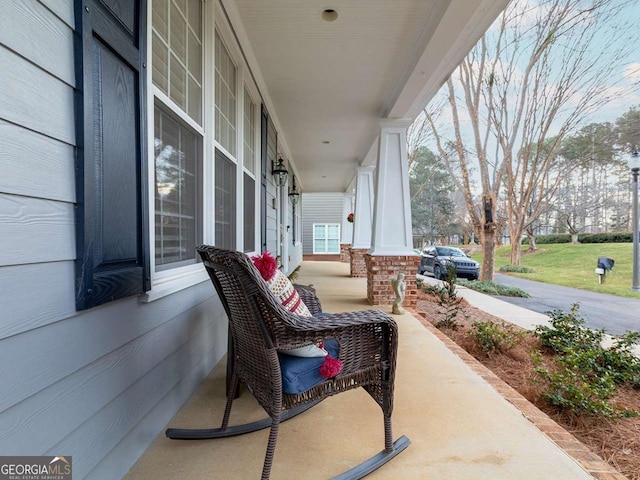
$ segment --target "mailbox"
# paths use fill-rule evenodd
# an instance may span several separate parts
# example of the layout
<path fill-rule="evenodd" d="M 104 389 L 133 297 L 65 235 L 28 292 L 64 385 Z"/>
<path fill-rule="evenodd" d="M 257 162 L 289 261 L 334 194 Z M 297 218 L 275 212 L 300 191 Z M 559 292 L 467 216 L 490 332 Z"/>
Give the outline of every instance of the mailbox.
<path fill-rule="evenodd" d="M 599 283 L 603 283 L 606 275 L 606 272 L 612 270 L 614 267 L 614 259 L 606 257 L 598 257 L 597 266 L 595 272 L 599 278 Z"/>

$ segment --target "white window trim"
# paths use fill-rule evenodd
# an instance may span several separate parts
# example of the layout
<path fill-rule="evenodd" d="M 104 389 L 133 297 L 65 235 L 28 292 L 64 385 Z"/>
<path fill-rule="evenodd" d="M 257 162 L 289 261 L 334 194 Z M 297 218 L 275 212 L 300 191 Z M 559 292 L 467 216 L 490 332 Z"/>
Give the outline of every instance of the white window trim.
<path fill-rule="evenodd" d="M 230 40 L 231 33 L 229 29 L 217 23 L 214 29 L 214 39 L 216 31 L 230 57 L 236 69 L 235 102 L 236 109 L 235 122 L 235 145 L 236 155 L 232 155 L 226 148 L 215 139 L 215 128 L 212 132 L 212 141 L 214 148 L 221 152 L 236 166 L 235 185 L 236 218 L 235 245 L 235 249 L 239 251 L 243 251 L 243 240 L 244 226 L 242 221 L 238 221 L 238 218 L 242 218 L 243 210 L 243 180 L 242 173 L 244 169 L 242 161 L 243 153 L 243 128 L 244 120 L 243 113 L 244 91 L 241 96 L 238 91 L 244 84 L 244 71 L 243 64 L 239 61 L 240 53 L 234 42 Z M 211 110 L 215 112 L 215 93 L 211 105 Z M 213 214 L 213 238 L 215 238 L 215 214 Z M 215 61 L 212 66 L 214 79 L 214 93 L 215 91 Z M 212 184 L 215 190 L 215 174 Z"/>
<path fill-rule="evenodd" d="M 246 172 L 255 179 L 255 250 L 250 255 L 260 251 L 260 193 L 261 131 L 260 102 L 257 88 L 245 73 L 246 67 L 240 50 L 217 2 L 206 2 L 202 3 L 203 13 L 203 71 L 202 100 L 203 104 L 202 125 L 187 115 L 163 92 L 153 85 L 150 67 L 147 76 L 147 122 L 149 161 L 148 187 L 149 191 L 149 226 L 151 290 L 139 296 L 140 302 L 151 302 L 209 280 L 208 274 L 201 263 L 157 271 L 155 263 L 155 199 L 153 193 L 155 189 L 154 142 L 154 106 L 156 99 L 168 107 L 179 118 L 202 137 L 202 150 L 203 158 L 201 187 L 203 192 L 202 219 L 203 244 L 212 244 L 215 240 L 214 200 L 215 196 L 215 148 L 219 149 L 237 165 L 237 214 L 240 219 L 243 206 L 243 174 L 246 170 L 242 162 L 244 117 L 238 114 L 243 112 L 244 92 L 245 87 L 255 105 L 255 157 L 256 173 Z M 215 37 L 216 29 L 237 68 L 237 87 L 236 102 L 236 139 L 238 156 L 233 156 L 215 140 Z M 239 221 L 236 236 L 236 248 L 242 252 L 244 239 L 243 222 Z M 147 45 L 152 46 L 152 27 L 147 29 Z M 152 26 L 152 6 L 147 11 L 147 25 Z M 147 49 L 147 65 L 151 65 L 152 59 L 151 47 Z"/>
<path fill-rule="evenodd" d="M 253 110 L 254 122 L 254 148 L 253 153 L 254 159 L 254 172 L 249 171 L 245 166 L 243 157 L 243 165 L 242 172 L 254 180 L 254 202 L 255 206 L 254 213 L 254 242 L 253 249 L 247 252 L 248 255 L 254 255 L 259 254 L 261 212 L 260 207 L 261 200 L 260 195 L 261 168 L 260 145 L 261 138 L 260 133 L 261 126 L 260 107 L 260 102 L 254 99 L 258 97 L 257 90 L 253 85 L 248 83 L 245 78 L 243 85 L 243 103 L 244 101 L 244 90 L 245 88 L 254 106 Z M 244 154 L 244 134 L 243 136 L 242 141 L 243 156 Z M 241 251 L 244 251 L 244 239 L 243 239 Z M 243 134 L 244 132 L 244 110 L 243 112 Z"/>
<path fill-rule="evenodd" d="M 178 118 L 203 137 L 205 136 L 205 130 L 203 126 L 199 124 L 193 119 L 185 113 L 182 110 L 177 104 L 160 89 L 154 85 L 151 85 L 152 95 L 155 104 L 155 99 L 157 99 L 171 111 L 174 116 L 175 114 Z M 154 107 L 152 103 L 149 107 L 150 108 Z M 153 120 L 153 113 L 152 118 Z"/>
<path fill-rule="evenodd" d="M 232 35 L 230 29 L 223 24 L 216 23 L 213 29 L 214 46 L 213 50 L 215 53 L 215 39 L 216 33 L 222 41 L 223 45 L 230 57 L 236 69 L 236 92 L 235 96 L 236 110 L 236 150 L 237 154 L 233 155 L 215 139 L 215 129 L 212 133 L 212 138 L 216 148 L 222 151 L 226 156 L 237 164 L 242 154 L 238 149 L 240 135 L 239 135 L 242 125 L 242 111 L 237 109 L 242 106 L 243 100 L 238 93 L 238 85 L 243 85 L 243 63 L 239 61 L 241 54 L 234 41 L 230 41 Z M 214 61 L 211 66 L 213 75 L 212 84 L 215 92 L 215 56 Z M 211 109 L 215 112 L 215 94 L 212 97 Z"/>
<path fill-rule="evenodd" d="M 312 223 L 312 251 L 314 255 L 335 255 L 340 253 L 339 241 L 340 241 L 340 223 Z M 325 232 L 328 234 L 328 225 L 336 225 L 338 228 L 338 247 L 337 252 L 329 252 L 325 251 L 321 252 L 316 251 L 315 246 L 315 239 L 316 241 L 315 232 L 315 227 L 318 225 L 323 225 L 325 228 Z M 325 247 L 329 246 L 328 245 L 328 235 L 325 239 Z"/>
<path fill-rule="evenodd" d="M 203 243 L 209 243 L 213 237 L 213 227 L 211 217 L 213 210 L 213 197 L 211 187 L 213 178 L 213 152 L 210 139 L 213 135 L 215 118 L 211 113 L 211 109 L 203 108 L 202 126 L 185 113 L 163 92 L 153 85 L 151 70 L 149 67 L 147 78 L 147 122 L 149 161 L 148 163 L 149 226 L 151 290 L 141 295 L 138 299 L 144 303 L 151 302 L 208 280 L 208 276 L 202 264 L 198 263 L 156 272 L 155 253 L 155 201 L 154 194 L 155 188 L 154 139 L 154 106 L 157 99 L 172 111 L 174 115 L 202 136 L 202 180 L 199 187 L 203 189 L 202 221 Z M 214 10 L 209 2 L 202 2 L 203 26 L 203 74 L 202 103 L 204 107 L 212 101 L 210 92 L 214 91 L 215 86 L 211 77 L 211 64 L 215 50 L 212 34 L 215 30 L 209 26 L 215 24 Z M 147 23 L 151 27 L 147 29 L 147 45 L 152 45 L 152 7 L 151 2 L 147 12 Z M 152 48 L 147 48 L 147 65 L 152 65 Z"/>
<path fill-rule="evenodd" d="M 254 157 L 255 171 L 254 175 L 255 200 L 254 247 L 253 254 L 261 254 L 261 204 L 262 200 L 261 191 L 262 174 L 261 133 L 262 128 L 261 107 L 261 102 L 256 87 L 252 84 L 245 84 L 254 104 L 254 117 L 255 121 L 254 136 Z"/>
<path fill-rule="evenodd" d="M 169 295 L 196 285 L 203 282 L 209 281 L 209 276 L 201 263 L 196 264 L 157 273 L 169 273 L 169 275 L 158 276 L 154 280 L 151 290 L 141 295 L 140 301 L 146 303 L 154 301 Z"/>

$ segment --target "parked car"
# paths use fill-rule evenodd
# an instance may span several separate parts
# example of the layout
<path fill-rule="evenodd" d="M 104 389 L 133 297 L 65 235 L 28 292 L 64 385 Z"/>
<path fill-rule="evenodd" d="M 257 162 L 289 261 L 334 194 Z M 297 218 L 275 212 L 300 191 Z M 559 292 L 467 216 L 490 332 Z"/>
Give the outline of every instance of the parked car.
<path fill-rule="evenodd" d="M 460 249 L 455 247 L 445 246 L 428 246 L 423 249 L 421 262 L 418 268 L 418 274 L 432 275 L 437 279 L 443 279 L 449 265 L 455 266 L 457 276 L 475 280 L 479 279 L 479 264 Z"/>

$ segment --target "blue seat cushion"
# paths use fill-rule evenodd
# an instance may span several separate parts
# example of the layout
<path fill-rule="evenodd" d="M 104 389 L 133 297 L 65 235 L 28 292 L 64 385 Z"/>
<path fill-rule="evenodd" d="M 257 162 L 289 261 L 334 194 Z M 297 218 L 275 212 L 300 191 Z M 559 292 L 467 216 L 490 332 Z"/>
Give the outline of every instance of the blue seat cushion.
<path fill-rule="evenodd" d="M 319 384 L 327 379 L 320 375 L 319 369 L 327 357 L 299 357 L 288 355 L 280 352 L 278 353 L 282 375 L 283 392 L 289 394 L 299 394 L 304 392 Z M 338 358 L 339 345 L 336 339 L 329 339 L 324 342 L 324 349 L 334 358 Z"/>

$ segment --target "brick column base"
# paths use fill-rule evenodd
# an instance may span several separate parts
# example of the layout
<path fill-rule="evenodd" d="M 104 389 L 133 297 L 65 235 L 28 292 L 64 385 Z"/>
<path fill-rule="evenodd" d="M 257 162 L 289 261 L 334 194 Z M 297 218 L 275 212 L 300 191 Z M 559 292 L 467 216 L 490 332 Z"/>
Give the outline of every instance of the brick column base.
<path fill-rule="evenodd" d="M 350 250 L 351 244 L 340 244 L 340 262 L 346 263 L 350 263 Z"/>
<path fill-rule="evenodd" d="M 396 298 L 394 290 L 390 280 L 399 273 L 403 273 L 405 276 L 406 289 L 405 298 L 403 304 L 404 308 L 411 308 L 415 307 L 417 298 L 417 289 L 416 278 L 417 270 L 421 257 L 417 256 L 373 256 L 366 253 L 365 258 L 367 269 L 367 298 L 371 305 L 392 305 Z"/>
<path fill-rule="evenodd" d="M 369 250 L 369 248 L 350 248 L 350 267 L 351 277 L 367 277 L 367 266 L 365 262 L 365 255 Z"/>

